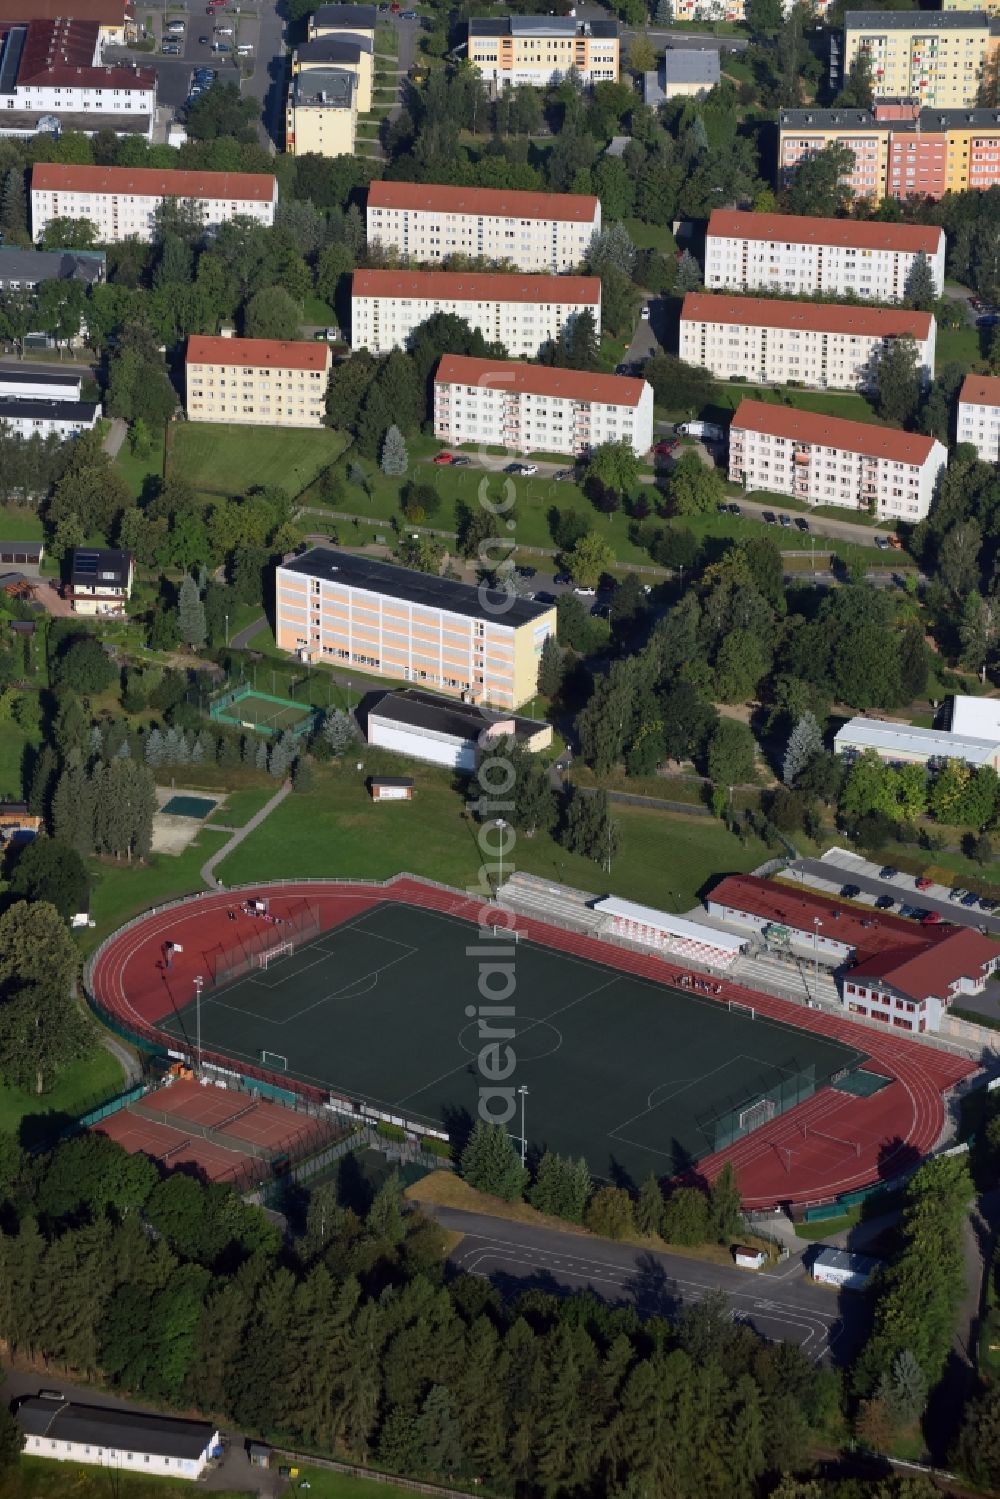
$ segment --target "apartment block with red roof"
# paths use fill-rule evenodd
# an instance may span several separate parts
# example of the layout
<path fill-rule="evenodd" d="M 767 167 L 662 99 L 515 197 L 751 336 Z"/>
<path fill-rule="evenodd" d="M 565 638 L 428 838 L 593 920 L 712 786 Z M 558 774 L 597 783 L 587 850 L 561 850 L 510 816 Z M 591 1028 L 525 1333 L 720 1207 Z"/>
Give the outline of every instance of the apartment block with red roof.
<path fill-rule="evenodd" d="M 33 238 L 40 241 L 48 224 L 56 218 L 86 219 L 93 224 L 98 242 L 106 245 L 132 236 L 148 243 L 154 234 L 156 212 L 167 198 L 193 202 L 207 232 L 240 215 L 266 226 L 273 225 L 278 196 L 277 179 L 271 174 L 188 171 L 125 167 L 74 166 L 38 162 L 31 170 L 31 218 Z"/>
<path fill-rule="evenodd" d="M 519 271 L 561 273 L 574 270 L 582 264 L 592 235 L 601 228 L 601 206 L 597 196 L 501 190 L 428 184 L 379 181 L 370 184 L 367 203 L 367 235 L 369 243 L 376 243 L 410 263 L 431 263 L 457 255 L 513 264 Z"/>
<path fill-rule="evenodd" d="M 440 361 L 434 382 L 434 433 L 449 444 L 475 443 L 503 447 L 523 453 L 550 452 L 576 456 L 609 441 L 626 441 L 640 457 L 651 449 L 653 438 L 653 392 L 647 381 L 620 376 L 593 374 L 508 361 L 491 361 L 446 354 Z"/>
<path fill-rule="evenodd" d="M 899 302 L 906 296 L 907 279 L 920 254 L 927 258 L 937 296 L 943 293 L 945 266 L 945 234 L 939 227 L 715 209 L 711 215 L 706 236 L 705 285 L 710 289 L 753 291 L 761 289 L 796 295 L 820 293 L 831 296 L 853 295 L 881 302 Z"/>
<path fill-rule="evenodd" d="M 743 933 L 752 933 L 763 945 L 795 950 L 800 956 L 815 957 L 834 971 L 844 1009 L 905 1032 L 918 1033 L 937 1031 L 948 1008 L 964 994 L 980 994 L 1000 963 L 1000 945 L 977 930 L 943 923 L 929 927 L 777 881 L 751 876 L 728 876 L 719 881 L 704 899 L 707 912 L 716 920 Z"/>
<path fill-rule="evenodd" d="M 969 374 L 965 379 L 959 395 L 957 442 L 974 444 L 980 460 L 992 463 L 1000 463 L 1000 377 Z"/>
<path fill-rule="evenodd" d="M 680 318 L 680 357 L 690 364 L 708 368 L 718 379 L 736 378 L 759 384 L 798 384 L 825 389 L 864 389 L 871 385 L 877 359 L 888 340 L 908 335 L 917 345 L 917 362 L 923 381 L 929 381 L 934 371 L 936 324 L 932 314 L 878 307 L 808 303 L 692 292 L 685 297 Z"/>
<path fill-rule="evenodd" d="M 226 333 L 217 337 L 194 335 L 188 339 L 185 365 L 187 417 L 192 421 L 290 427 L 322 427 L 325 413 L 325 401 L 332 356 L 327 343 L 238 338 Z"/>
<path fill-rule="evenodd" d="M 597 277 L 466 273 L 446 271 L 359 270 L 353 274 L 351 347 L 379 354 L 405 346 L 412 332 L 435 313 L 450 313 L 462 318 L 491 342 L 500 342 L 511 357 L 533 358 L 584 310 L 592 315 L 598 335 L 601 327 L 601 282 Z"/>
<path fill-rule="evenodd" d="M 866 512 L 885 522 L 915 523 L 927 516 L 948 457 L 945 446 L 931 437 L 867 423 L 826 416 L 762 402 L 743 400 L 733 417 L 729 437 L 729 478 L 749 491 L 763 491 L 797 498 L 811 505 L 832 505 Z"/>

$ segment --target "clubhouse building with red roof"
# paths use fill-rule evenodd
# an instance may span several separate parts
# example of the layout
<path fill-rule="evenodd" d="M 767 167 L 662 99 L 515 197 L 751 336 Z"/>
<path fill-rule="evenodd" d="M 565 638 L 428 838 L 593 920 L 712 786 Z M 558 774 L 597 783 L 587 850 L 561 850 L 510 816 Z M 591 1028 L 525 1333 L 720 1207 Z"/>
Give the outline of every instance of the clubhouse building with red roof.
<path fill-rule="evenodd" d="M 1000 963 L 1000 944 L 971 927 L 944 923 L 927 926 L 847 902 L 830 899 L 811 890 L 753 876 L 725 876 L 709 893 L 704 904 L 709 914 L 726 925 L 784 946 L 797 947 L 804 958 L 814 953 L 834 968 L 844 1009 L 912 1034 L 937 1031 L 947 1008 L 964 994 L 979 994 Z"/>
<path fill-rule="evenodd" d="M 885 524 L 918 522 L 929 513 L 940 475 L 947 465 L 947 449 L 933 437 L 751 400 L 742 400 L 733 417 L 729 435 L 729 478 L 748 490 L 788 495 L 812 505 L 834 505 L 871 514 Z"/>
<path fill-rule="evenodd" d="M 906 294 L 908 277 L 920 255 L 926 257 L 937 296 L 943 295 L 945 264 L 945 235 L 941 227 L 717 209 L 710 216 L 706 240 L 705 284 L 710 290 L 773 291 L 793 295 L 856 296 L 879 302 L 900 302 Z"/>
<path fill-rule="evenodd" d="M 451 313 L 465 320 L 489 341 L 501 343 L 512 357 L 533 358 L 581 313 L 590 312 L 597 336 L 601 330 L 601 283 L 598 277 L 369 269 L 356 271 L 352 279 L 352 347 L 378 354 L 405 347 L 414 330 L 436 313 Z"/>
<path fill-rule="evenodd" d="M 719 379 L 737 378 L 755 384 L 797 384 L 824 389 L 866 389 L 872 385 L 875 365 L 888 339 L 910 337 L 917 347 L 917 367 L 924 381 L 933 377 L 937 326 L 932 314 L 896 308 L 792 301 L 706 293 L 690 293 L 684 297 L 680 320 L 680 357 L 688 363 L 708 369 Z"/>
<path fill-rule="evenodd" d="M 545 452 L 577 456 L 608 441 L 627 441 L 639 457 L 649 451 L 653 438 L 653 392 L 647 381 L 622 376 L 595 374 L 515 362 L 443 355 L 434 381 L 434 434 L 449 444 L 478 443 L 524 452 Z"/>
<path fill-rule="evenodd" d="M 387 181 L 376 181 L 369 186 L 367 204 L 367 236 L 369 244 L 377 242 L 409 263 L 432 265 L 453 256 L 508 264 L 520 271 L 560 273 L 574 271 L 583 263 L 592 234 L 601 229 L 601 204 L 596 196 Z"/>

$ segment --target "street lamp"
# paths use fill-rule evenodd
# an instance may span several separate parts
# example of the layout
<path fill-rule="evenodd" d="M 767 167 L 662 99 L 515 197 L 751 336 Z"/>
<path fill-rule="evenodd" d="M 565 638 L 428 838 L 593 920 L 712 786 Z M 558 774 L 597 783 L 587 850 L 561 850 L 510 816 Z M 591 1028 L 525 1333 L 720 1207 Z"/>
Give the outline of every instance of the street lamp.
<path fill-rule="evenodd" d="M 526 1164 L 526 1151 L 525 1102 L 528 1091 L 527 1086 L 522 1084 L 518 1090 L 521 1100 L 521 1159 L 522 1169 Z"/>
<path fill-rule="evenodd" d="M 225 642 L 227 649 L 229 646 L 229 616 L 227 612 L 225 615 Z"/>
<path fill-rule="evenodd" d="M 507 825 L 506 821 L 499 817 L 496 821 L 496 826 L 500 833 L 500 839 L 498 851 L 498 859 L 499 875 L 497 889 L 497 894 L 502 887 L 503 881 L 503 835 L 506 829 Z"/>
<path fill-rule="evenodd" d="M 202 1067 L 201 1022 L 201 997 L 204 979 L 200 974 L 194 978 L 196 1001 L 196 1037 L 197 1075 L 201 1077 Z"/>

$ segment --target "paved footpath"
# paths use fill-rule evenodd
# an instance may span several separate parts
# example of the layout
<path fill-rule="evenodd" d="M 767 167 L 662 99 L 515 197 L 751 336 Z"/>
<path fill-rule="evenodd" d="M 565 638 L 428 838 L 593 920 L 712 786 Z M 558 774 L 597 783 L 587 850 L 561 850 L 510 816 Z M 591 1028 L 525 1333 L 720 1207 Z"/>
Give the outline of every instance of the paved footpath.
<path fill-rule="evenodd" d="M 215 889 L 224 888 L 214 875 L 215 868 L 253 831 L 267 818 L 270 814 L 292 791 L 292 783 L 287 779 L 272 798 L 241 828 L 235 830 L 232 836 L 202 867 L 200 873 L 205 884 Z"/>

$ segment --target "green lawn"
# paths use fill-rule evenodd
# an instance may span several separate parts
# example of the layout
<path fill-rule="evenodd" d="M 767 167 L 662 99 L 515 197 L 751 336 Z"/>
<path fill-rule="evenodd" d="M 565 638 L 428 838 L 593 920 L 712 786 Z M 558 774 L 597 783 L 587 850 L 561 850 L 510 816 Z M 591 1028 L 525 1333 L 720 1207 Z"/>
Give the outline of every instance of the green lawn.
<path fill-rule="evenodd" d="M 412 1499 L 412 1492 L 393 1485 L 309 1466 L 302 1466 L 297 1478 L 291 1481 L 286 1493 L 293 1495 L 301 1493 L 311 1499 L 378 1499 L 381 1495 L 386 1499 Z"/>
<path fill-rule="evenodd" d="M 14 541 L 42 540 L 43 535 L 43 525 L 37 512 L 26 507 L 13 505 L 0 506 L 0 536 L 3 540 Z"/>
<path fill-rule="evenodd" d="M 279 485 L 294 498 L 342 453 L 347 442 L 343 435 L 326 429 L 289 429 L 197 423 L 185 423 L 174 427 L 169 462 L 169 474 L 189 479 L 201 492 L 241 495 L 256 486 Z"/>
<path fill-rule="evenodd" d="M 641 249 L 656 249 L 665 254 L 673 254 L 677 248 L 675 239 L 669 228 L 664 225 L 651 225 L 636 219 L 625 219 L 623 224 L 634 244 Z"/>
<path fill-rule="evenodd" d="M 127 1473 L 118 1469 L 112 1470 L 22 1456 L 18 1468 L 6 1472 L 0 1479 L 0 1499 L 109 1499 L 110 1495 L 117 1499 L 189 1499 L 195 1486 L 189 1482 Z M 238 1499 L 237 1492 L 216 1490 L 213 1499 Z"/>
<path fill-rule="evenodd" d="M 476 884 L 481 861 L 475 824 L 465 815 L 464 799 L 445 772 L 370 750 L 362 752 L 365 773 L 391 768 L 416 778 L 415 799 L 408 803 L 373 805 L 352 754 L 348 763 L 319 771 L 314 791 L 289 797 L 224 862 L 217 873 L 227 885 L 267 878 L 335 876 L 382 879 L 404 870 L 462 888 Z M 691 908 L 702 885 L 714 874 L 752 869 L 769 856 L 763 844 L 753 839 L 745 847 L 718 822 L 615 805 L 622 847 L 609 876 L 595 863 L 568 852 L 546 835 L 517 839 L 514 866 L 590 891 L 608 891 L 656 906 Z"/>
<path fill-rule="evenodd" d="M 71 1064 L 61 1075 L 55 1088 L 40 1097 L 12 1087 L 0 1086 L 0 1132 L 15 1133 L 24 1117 L 59 1113 L 77 1116 L 90 1105 L 115 1092 L 123 1082 L 123 1073 L 119 1062 L 102 1046 L 98 1046 L 91 1058 Z"/>
<path fill-rule="evenodd" d="M 275 792 L 276 785 L 265 788 L 248 788 L 236 791 L 228 795 L 224 804 L 211 814 L 208 825 L 219 823 L 231 827 L 242 827 L 262 808 Z"/>
<path fill-rule="evenodd" d="M 310 295 L 303 300 L 303 316 L 305 324 L 314 324 L 328 327 L 337 325 L 337 318 L 333 309 L 324 301 L 314 295 Z"/>
<path fill-rule="evenodd" d="M 97 926 L 85 933 L 85 946 L 90 950 L 132 916 L 164 901 L 204 889 L 199 872 L 203 862 L 231 835 L 206 827 L 201 829 L 192 844 L 179 855 L 154 854 L 147 865 L 116 864 L 95 860 L 89 861 L 93 881 L 91 913 Z"/>
<path fill-rule="evenodd" d="M 745 398 L 776 405 L 790 404 L 797 409 L 879 425 L 883 425 L 863 396 L 855 391 L 811 390 L 785 387 L 777 390 L 770 387 L 761 387 L 749 382 L 720 382 L 717 387 L 719 397 L 701 414 L 704 419 L 728 422 L 731 414 Z"/>
<path fill-rule="evenodd" d="M 147 484 L 162 477 L 163 471 L 165 434 L 160 433 L 152 443 L 148 455 L 144 457 L 138 457 L 132 453 L 127 437 L 116 458 L 115 464 L 125 479 L 131 491 L 137 498 L 141 497 Z"/>
<path fill-rule="evenodd" d="M 979 332 L 975 327 L 965 326 L 957 329 L 938 328 L 936 343 L 936 369 L 939 373 L 946 363 L 953 361 L 960 363 L 967 369 L 980 364 L 982 359 Z"/>
<path fill-rule="evenodd" d="M 19 728 L 13 721 L 0 722 L 0 798 L 19 800 L 22 795 L 22 769 L 26 750 L 28 746 L 39 742 L 39 737 Z"/>

